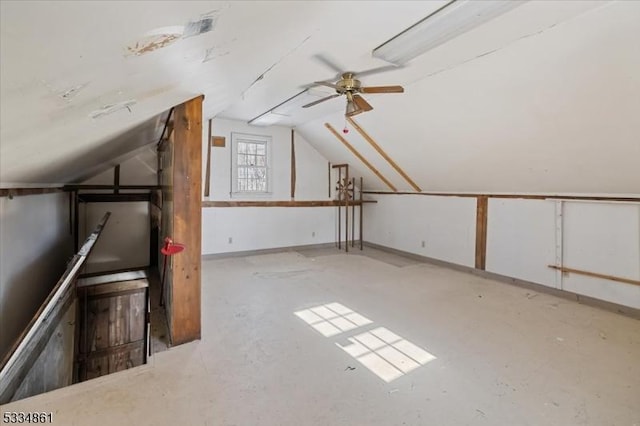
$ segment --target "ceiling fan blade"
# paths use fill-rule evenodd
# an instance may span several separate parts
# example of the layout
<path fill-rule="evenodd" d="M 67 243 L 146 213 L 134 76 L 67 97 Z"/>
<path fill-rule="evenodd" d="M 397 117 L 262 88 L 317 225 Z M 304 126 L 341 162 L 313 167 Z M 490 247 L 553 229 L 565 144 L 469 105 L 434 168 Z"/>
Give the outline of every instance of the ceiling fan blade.
<path fill-rule="evenodd" d="M 318 81 L 313 83 L 316 85 L 323 85 L 334 89 L 338 89 L 338 87 L 334 84 L 330 82 L 322 81 Z"/>
<path fill-rule="evenodd" d="M 314 54 L 313 58 L 322 63 L 329 68 L 333 70 L 339 74 L 341 74 L 344 72 L 344 68 L 343 68 L 338 65 L 331 59 L 325 55 L 321 54 Z"/>
<path fill-rule="evenodd" d="M 371 87 L 362 87 L 360 90 L 361 93 L 403 93 L 405 89 L 401 86 L 373 86 Z"/>
<path fill-rule="evenodd" d="M 328 96 L 313 102 L 307 104 L 302 106 L 302 108 L 307 108 L 313 106 L 330 99 L 340 96 L 340 94 L 334 94 L 329 96 Z"/>
<path fill-rule="evenodd" d="M 385 65 L 387 66 L 383 66 L 370 69 L 358 72 L 355 72 L 356 76 L 361 77 L 368 75 L 370 75 L 382 73 L 386 72 L 403 68 L 402 66 L 390 65 Z"/>
<path fill-rule="evenodd" d="M 357 105 L 358 109 L 364 111 L 362 112 L 371 111 L 373 108 L 364 98 L 357 94 L 353 96 L 353 100 L 356 105 Z"/>

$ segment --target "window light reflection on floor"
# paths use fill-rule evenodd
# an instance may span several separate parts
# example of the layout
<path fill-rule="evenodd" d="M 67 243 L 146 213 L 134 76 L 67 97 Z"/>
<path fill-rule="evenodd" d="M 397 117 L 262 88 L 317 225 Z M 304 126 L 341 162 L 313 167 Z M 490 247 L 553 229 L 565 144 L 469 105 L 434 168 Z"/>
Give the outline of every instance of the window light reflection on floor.
<path fill-rule="evenodd" d="M 348 338 L 349 344 L 344 346 L 338 343 L 336 345 L 360 362 L 364 366 L 386 382 L 390 382 L 407 373 L 437 358 L 430 353 L 383 327 L 379 327 Z M 293 313 L 325 337 L 330 337 L 374 323 L 370 320 L 339 303 L 329 303 Z"/>
<path fill-rule="evenodd" d="M 329 337 L 372 323 L 372 321 L 344 306 L 338 303 L 331 303 L 296 312 L 294 314 L 304 321 L 324 336 Z"/>

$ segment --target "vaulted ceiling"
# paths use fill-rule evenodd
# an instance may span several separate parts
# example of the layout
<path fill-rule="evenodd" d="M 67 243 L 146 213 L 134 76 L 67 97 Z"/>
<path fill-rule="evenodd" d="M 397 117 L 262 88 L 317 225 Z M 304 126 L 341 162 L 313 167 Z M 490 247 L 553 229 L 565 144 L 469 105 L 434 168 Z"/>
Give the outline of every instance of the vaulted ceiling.
<path fill-rule="evenodd" d="M 388 65 L 371 57 L 371 50 L 447 2 L 443 1 L 343 2 L 315 1 L 249 2 L 7 2 L 0 2 L 0 98 L 0 183 L 61 183 L 81 180 L 110 166 L 127 154 L 156 141 L 169 107 L 204 93 L 205 118 L 216 116 L 248 121 L 298 93 L 310 82 L 334 78 L 335 72 L 318 58 L 325 57 L 351 71 Z M 640 193 L 640 119 L 640 24 L 640 2 L 530 1 L 492 21 L 426 53 L 402 68 L 362 78 L 367 85 L 402 84 L 405 94 L 367 96 L 374 110 L 355 118 L 425 191 Z M 344 126 L 344 101 L 341 97 L 311 109 L 294 111 L 286 124 L 294 127 L 331 161 L 359 164 L 323 125 L 326 121 L 339 130 Z M 345 137 L 401 189 L 410 189 L 407 183 L 353 130 Z M 362 167 L 369 188 L 385 189 L 384 185 Z"/>

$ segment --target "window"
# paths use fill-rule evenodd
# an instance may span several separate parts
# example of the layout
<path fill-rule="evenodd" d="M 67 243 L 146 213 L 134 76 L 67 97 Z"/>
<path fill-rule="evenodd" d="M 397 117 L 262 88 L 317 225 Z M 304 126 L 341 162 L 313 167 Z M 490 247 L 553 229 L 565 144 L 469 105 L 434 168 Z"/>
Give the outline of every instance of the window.
<path fill-rule="evenodd" d="M 231 193 L 252 193 L 265 194 L 270 192 L 270 181 L 269 177 L 270 173 L 270 149 L 271 137 L 267 136 L 236 133 L 232 133 L 233 156 L 232 162 L 233 175 Z"/>

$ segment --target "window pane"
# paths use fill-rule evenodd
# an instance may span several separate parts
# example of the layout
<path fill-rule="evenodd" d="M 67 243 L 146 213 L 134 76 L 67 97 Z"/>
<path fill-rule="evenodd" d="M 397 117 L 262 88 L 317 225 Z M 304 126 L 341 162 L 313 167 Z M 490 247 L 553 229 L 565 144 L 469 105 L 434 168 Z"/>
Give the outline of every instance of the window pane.
<path fill-rule="evenodd" d="M 242 142 L 239 142 L 238 145 L 238 153 L 246 153 L 246 144 Z"/>
<path fill-rule="evenodd" d="M 247 163 L 247 159 L 245 154 L 240 154 L 239 152 L 238 157 L 238 165 L 246 165 Z"/>
<path fill-rule="evenodd" d="M 257 150 L 256 144 L 250 143 L 252 144 L 247 144 L 247 153 L 251 154 L 255 154 Z"/>
<path fill-rule="evenodd" d="M 261 144 L 257 146 L 257 154 L 260 155 L 266 155 L 266 146 L 265 144 Z"/>
<path fill-rule="evenodd" d="M 266 157 L 262 156 L 257 156 L 256 161 L 256 165 L 258 166 L 265 167 L 266 165 Z"/>

